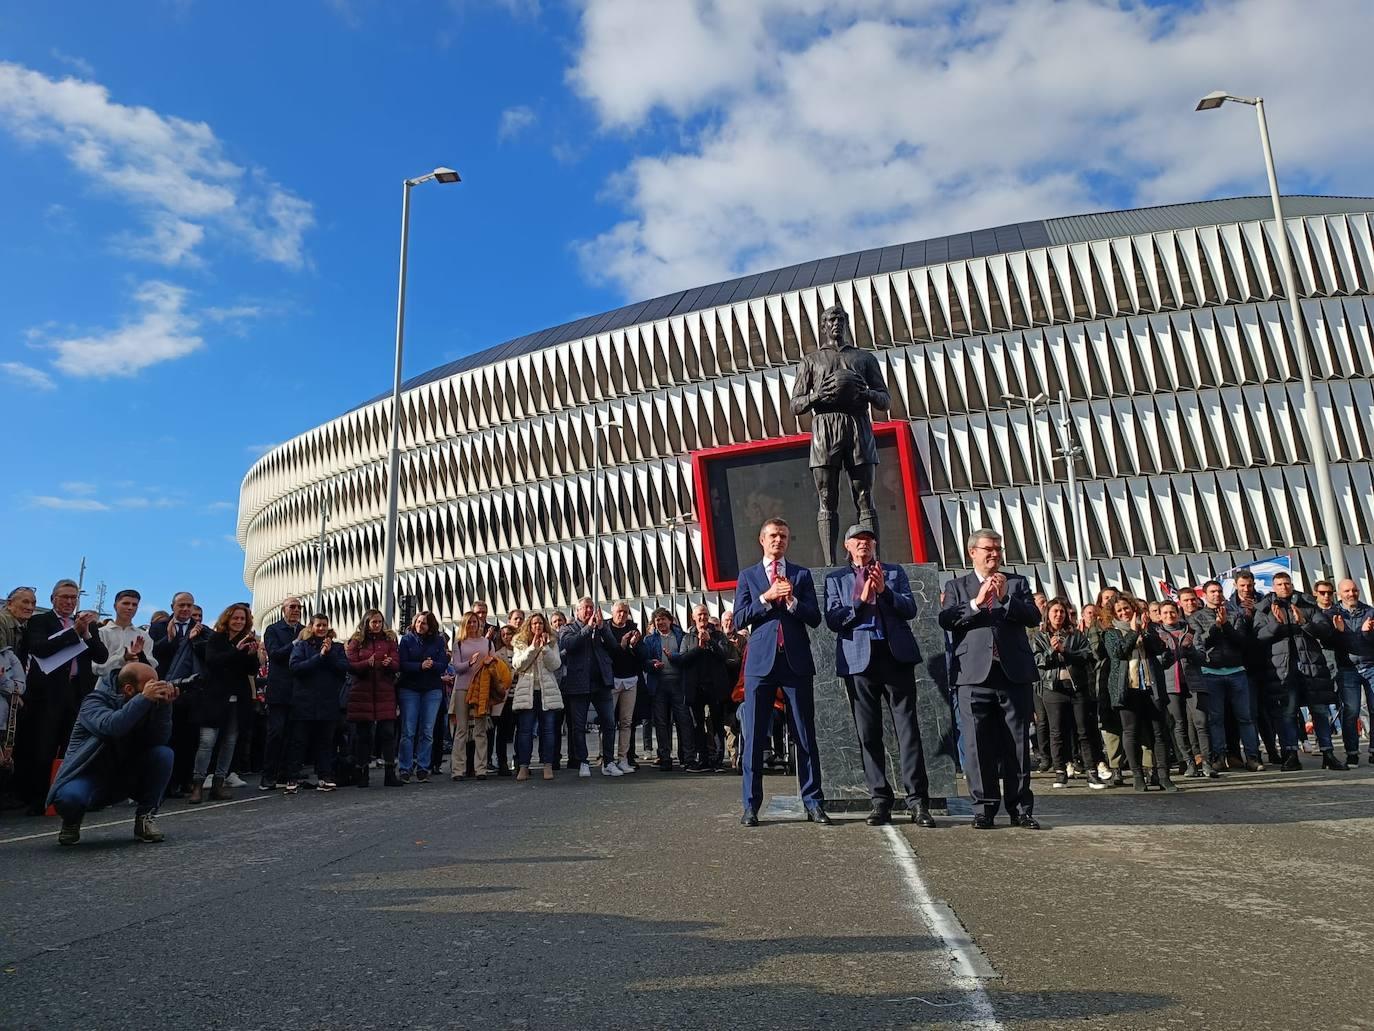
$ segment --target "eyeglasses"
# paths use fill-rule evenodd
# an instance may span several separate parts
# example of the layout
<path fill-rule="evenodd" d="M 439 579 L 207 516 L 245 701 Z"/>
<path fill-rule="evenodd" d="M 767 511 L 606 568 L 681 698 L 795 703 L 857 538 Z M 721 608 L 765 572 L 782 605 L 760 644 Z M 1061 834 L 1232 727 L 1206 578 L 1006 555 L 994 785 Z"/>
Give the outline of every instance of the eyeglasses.
<path fill-rule="evenodd" d="M 990 553 L 1001 553 L 1004 549 L 1000 546 L 978 546 L 974 550 Z"/>
<path fill-rule="evenodd" d="M 1316 591 L 1317 594 L 1322 595 L 1328 595 L 1333 593 L 1332 589 L 1327 588 L 1327 589 L 1318 588 Z"/>

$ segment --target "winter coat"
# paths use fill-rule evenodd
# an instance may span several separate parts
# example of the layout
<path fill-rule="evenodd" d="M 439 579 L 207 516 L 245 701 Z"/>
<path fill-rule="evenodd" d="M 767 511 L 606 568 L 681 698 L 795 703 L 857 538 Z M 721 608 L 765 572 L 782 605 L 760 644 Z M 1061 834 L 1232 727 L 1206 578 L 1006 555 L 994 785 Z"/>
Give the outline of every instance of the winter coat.
<path fill-rule="evenodd" d="M 226 632 L 212 631 L 206 641 L 203 677 L 188 699 L 188 713 L 191 720 L 203 727 L 224 728 L 238 701 L 254 693 L 254 679 L 259 667 L 257 647 L 241 651 Z"/>
<path fill-rule="evenodd" d="M 1342 601 L 1328 613 L 1332 619 L 1340 615 L 1345 629 L 1334 632 L 1331 643 L 1340 669 L 1367 668 L 1374 666 L 1374 631 L 1365 632 L 1361 628 L 1365 620 L 1374 616 L 1374 607 L 1358 601 L 1354 609 L 1347 609 Z"/>
<path fill-rule="evenodd" d="M 721 704 L 728 698 L 732 685 L 730 679 L 728 664 L 735 652 L 723 633 L 715 629 L 710 630 L 707 646 L 701 646 L 697 632 L 694 627 L 685 632 L 681 644 L 681 662 L 684 673 L 688 699 L 697 699 L 710 704 Z"/>
<path fill-rule="evenodd" d="M 1199 666 L 1213 669 L 1242 668 L 1246 667 L 1247 649 L 1251 639 L 1251 626 L 1243 610 L 1227 606 L 1227 621 L 1223 624 L 1217 624 L 1215 610 L 1204 606 L 1187 619 L 1194 635 L 1194 645 L 1201 654 Z"/>
<path fill-rule="evenodd" d="M 546 647 L 516 646 L 513 655 L 513 669 L 515 680 L 510 705 L 514 712 L 533 709 L 534 693 L 538 691 L 541 697 L 541 708 L 545 710 L 562 710 L 565 704 L 555 676 L 562 662 L 556 642 L 552 641 Z"/>
<path fill-rule="evenodd" d="M 311 636 L 295 642 L 290 659 L 290 667 L 293 678 L 291 701 L 291 719 L 307 721 L 337 721 L 341 716 L 341 696 L 348 673 L 348 661 L 344 645 L 334 640 L 328 652 L 322 654 L 320 639 Z"/>
<path fill-rule="evenodd" d="M 616 647 L 616 640 L 607 623 L 597 627 L 585 625 L 574 620 L 565 625 L 558 635 L 558 646 L 563 659 L 565 672 L 562 691 L 565 696 L 589 695 L 595 687 L 610 688 L 614 682 L 610 654 Z"/>
<path fill-rule="evenodd" d="M 501 713 L 512 685 L 512 669 L 504 658 L 498 657 L 497 661 L 485 664 L 474 671 L 464 699 L 470 718 L 480 719 Z M 457 700 L 460 696 L 455 692 L 450 706 L 456 710 Z"/>
<path fill-rule="evenodd" d="M 125 699 L 116 685 L 117 672 L 106 676 L 82 702 L 61 766 L 47 796 L 47 804 L 51 805 L 60 789 L 75 778 L 95 775 L 109 778 L 106 791 L 116 787 L 115 778 L 120 771 L 117 765 L 119 753 L 130 754 L 169 744 L 172 730 L 172 709 L 170 705 L 152 702 L 140 693 Z M 113 800 L 102 793 L 97 793 L 97 802 L 104 805 Z"/>
<path fill-rule="evenodd" d="M 264 646 L 268 654 L 268 673 L 265 700 L 270 705 L 290 705 L 294 681 L 290 666 L 291 654 L 303 628 L 301 623 L 293 625 L 282 619 L 268 626 L 263 636 Z"/>
<path fill-rule="evenodd" d="M 1130 682 L 1132 660 L 1138 658 L 1137 643 L 1143 643 L 1145 668 L 1136 670 L 1144 678 L 1145 690 L 1149 690 L 1158 700 L 1162 699 L 1164 675 L 1160 657 L 1168 652 L 1166 646 L 1156 633 L 1123 628 L 1114 625 L 1103 632 L 1103 646 L 1109 661 L 1107 688 L 1110 704 L 1115 708 L 1125 707 L 1127 691 L 1134 688 Z"/>
<path fill-rule="evenodd" d="M 1062 632 L 1063 641 L 1061 651 L 1054 650 L 1051 633 L 1038 630 L 1031 635 L 1032 649 L 1039 674 L 1037 690 L 1067 693 L 1085 693 L 1092 687 L 1096 659 L 1091 642 L 1085 633 L 1069 628 Z M 1065 679 L 1060 676 L 1061 672 L 1068 672 L 1069 678 Z"/>
<path fill-rule="evenodd" d="M 1200 667 L 1202 652 L 1195 646 L 1195 635 L 1190 625 L 1185 621 L 1173 626 L 1156 625 L 1155 629 L 1174 660 L 1165 667 L 1165 688 L 1167 693 L 1176 694 L 1186 693 L 1193 694 L 1203 693 L 1204 689 Z"/>
<path fill-rule="evenodd" d="M 397 684 L 398 688 L 421 692 L 442 691 L 444 687 L 442 679 L 448 665 L 450 656 L 443 637 L 437 632 L 426 637 L 409 630 L 399 641 L 400 675 Z M 422 669 L 422 663 L 427 658 L 434 661 L 430 669 Z"/>
<path fill-rule="evenodd" d="M 396 681 L 399 671 L 399 647 L 394 633 L 388 630 L 381 636 L 369 634 L 362 639 L 352 638 L 344 647 L 352 679 L 347 706 L 347 720 L 357 722 L 384 722 L 397 719 Z M 385 657 L 391 659 L 389 667 L 381 665 Z M 375 665 L 369 661 L 375 658 Z"/>
<path fill-rule="evenodd" d="M 26 659 L 25 640 L 26 623 L 20 623 L 3 603 L 0 603 L 0 648 L 13 648 L 22 662 Z"/>
<path fill-rule="evenodd" d="M 1265 597 L 1257 609 L 1254 626 L 1258 644 L 1266 652 L 1269 662 L 1266 672 L 1266 687 L 1273 692 L 1293 685 L 1319 691 L 1332 689 L 1330 671 L 1322 652 L 1322 643 L 1333 638 L 1337 631 L 1312 598 L 1296 593 L 1284 601 L 1271 594 Z M 1295 611 L 1300 613 L 1301 623 L 1294 616 Z"/>

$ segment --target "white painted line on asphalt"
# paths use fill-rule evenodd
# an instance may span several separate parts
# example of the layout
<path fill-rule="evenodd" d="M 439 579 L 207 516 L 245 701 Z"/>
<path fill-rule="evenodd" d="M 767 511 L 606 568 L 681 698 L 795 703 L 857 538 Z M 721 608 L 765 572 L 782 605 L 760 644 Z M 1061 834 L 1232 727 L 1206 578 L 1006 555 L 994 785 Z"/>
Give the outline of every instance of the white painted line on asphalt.
<path fill-rule="evenodd" d="M 969 1026 L 985 1031 L 1003 1031 L 1003 1026 L 998 1019 L 982 982 L 999 976 L 972 940 L 949 906 L 933 898 L 917 866 L 915 855 L 909 843 L 894 825 L 886 824 L 882 829 L 917 910 L 930 932 L 942 942 L 953 966 L 953 988 L 966 994 L 975 1022 Z"/>
<path fill-rule="evenodd" d="M 193 809 L 189 808 L 168 812 L 157 812 L 156 819 L 162 820 L 180 816 L 202 813 L 210 810 L 262 801 L 263 797 L 251 797 L 231 801 L 205 804 Z M 56 834 L 56 830 L 49 830 L 44 832 L 5 839 L 0 839 L 0 845 L 52 837 Z M 133 815 L 124 819 L 94 824 L 82 824 L 83 831 L 128 825 L 132 825 Z"/>

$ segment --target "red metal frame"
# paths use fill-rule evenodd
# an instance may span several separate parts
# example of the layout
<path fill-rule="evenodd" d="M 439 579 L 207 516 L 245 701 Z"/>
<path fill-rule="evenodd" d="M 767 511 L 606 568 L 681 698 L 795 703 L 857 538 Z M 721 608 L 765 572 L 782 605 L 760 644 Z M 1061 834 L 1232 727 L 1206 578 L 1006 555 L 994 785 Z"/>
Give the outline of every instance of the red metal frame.
<path fill-rule="evenodd" d="M 709 460 L 729 456 L 758 453 L 788 448 L 810 441 L 810 434 L 798 434 L 699 450 L 691 453 L 696 513 L 702 533 L 703 565 L 707 590 L 734 590 L 736 580 L 722 580 L 714 548 L 714 532 L 709 503 L 709 490 L 706 480 L 706 466 Z M 913 559 L 920 564 L 927 561 L 924 529 L 920 514 L 914 445 L 909 423 L 898 420 L 874 424 L 875 438 L 893 437 L 896 442 Z"/>

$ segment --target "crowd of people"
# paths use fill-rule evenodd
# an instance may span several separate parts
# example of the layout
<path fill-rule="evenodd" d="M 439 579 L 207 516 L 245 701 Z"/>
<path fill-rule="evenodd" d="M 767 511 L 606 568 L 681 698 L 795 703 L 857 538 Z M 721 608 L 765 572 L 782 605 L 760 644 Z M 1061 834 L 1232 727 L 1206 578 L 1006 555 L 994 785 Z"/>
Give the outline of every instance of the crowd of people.
<path fill-rule="evenodd" d="M 761 530 L 762 564 L 742 570 L 734 608 L 717 618 L 697 604 L 685 628 L 664 608 L 641 628 L 624 600 L 603 608 L 585 597 L 569 613 L 512 611 L 498 624 L 480 600 L 448 628 L 432 611 L 419 612 L 399 637 L 376 609 L 347 629 L 287 598 L 278 619 L 258 633 L 249 604 L 232 603 L 209 624 L 188 591 L 139 624 L 140 593 L 120 590 L 109 620 L 78 609 L 79 587 L 65 578 L 54 585 L 44 612 L 32 587 L 9 592 L 0 620 L 0 793 L 33 816 L 52 808 L 62 817 L 61 844 L 77 843 L 86 811 L 132 798 L 138 840 L 163 840 L 153 817 L 169 798 L 191 805 L 231 799 L 235 789 L 332 791 L 422 784 L 446 772 L 455 782 L 493 778 L 624 777 L 642 770 L 743 773 L 743 824 L 757 826 L 764 766 L 794 764 L 809 819 L 827 824 L 810 689 L 814 672 L 807 630 L 824 620 L 837 635 L 835 667 L 847 690 L 872 798 L 871 824 L 889 821 L 894 803 L 881 732 L 884 708 L 893 716 L 900 748 L 900 784 L 913 822 L 932 827 L 912 668 L 923 660 L 909 629 L 916 610 L 902 567 L 877 561 L 875 533 L 858 525 L 845 534 L 849 565 L 827 575 L 822 603 L 808 571 L 784 558 L 791 531 L 776 518 Z M 1025 579 L 1000 571 L 1000 538 L 979 530 L 968 541 L 973 572 L 946 585 L 940 614 L 950 699 L 977 826 L 990 826 L 1000 803 L 1019 825 L 1036 828 L 1029 774 L 1036 769 L 1061 789 L 1079 779 L 1090 788 L 1179 791 L 1178 778 L 1218 778 L 1229 770 L 1300 769 L 1313 737 L 1322 769 L 1342 771 L 1359 762 L 1362 702 L 1374 707 L 1374 613 L 1353 581 L 1316 582 L 1309 596 L 1281 573 L 1264 596 L 1243 570 L 1229 599 L 1217 580 L 1149 601 L 1107 587 L 1085 606 L 1031 592 Z"/>

